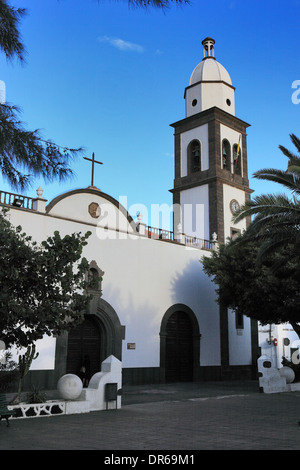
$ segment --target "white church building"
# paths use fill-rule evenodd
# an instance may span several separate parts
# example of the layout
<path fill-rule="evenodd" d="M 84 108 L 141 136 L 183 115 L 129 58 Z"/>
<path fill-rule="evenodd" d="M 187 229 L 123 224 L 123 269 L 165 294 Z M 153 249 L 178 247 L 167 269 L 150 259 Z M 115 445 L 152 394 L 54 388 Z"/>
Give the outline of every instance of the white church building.
<path fill-rule="evenodd" d="M 235 91 L 228 73 L 214 57 L 214 40 L 206 37 L 203 41 L 203 58 L 193 71 L 185 91 L 186 112 L 183 119 L 170 125 L 174 130 L 174 185 L 172 190 L 174 211 L 173 232 L 145 226 L 140 218 L 136 224 L 126 209 L 115 199 L 93 186 L 64 193 L 48 202 L 40 187 L 35 198 L 0 191 L 0 205 L 10 207 L 10 221 L 14 226 L 21 225 L 24 231 L 39 243 L 58 230 L 62 236 L 71 233 L 92 231 L 82 255 L 89 261 L 91 271 L 100 273 L 102 280 L 93 292 L 93 297 L 83 323 L 70 332 L 54 338 L 39 341 L 40 355 L 26 379 L 28 388 L 32 382 L 48 389 L 54 389 L 60 377 L 67 373 L 78 373 L 84 356 L 89 355 L 92 374 L 100 370 L 100 363 L 112 354 L 122 362 L 123 384 L 240 379 L 256 378 L 256 362 L 259 355 L 257 322 L 245 317 L 238 317 L 232 312 L 220 307 L 216 301 L 215 287 L 210 278 L 203 273 L 200 257 L 207 255 L 228 237 L 246 228 L 246 221 L 233 225 L 232 214 L 251 194 L 247 173 L 247 123 L 235 116 Z M 47 355 L 51 366 L 43 366 L 43 354 Z M 50 344 L 50 356 L 44 345 Z"/>

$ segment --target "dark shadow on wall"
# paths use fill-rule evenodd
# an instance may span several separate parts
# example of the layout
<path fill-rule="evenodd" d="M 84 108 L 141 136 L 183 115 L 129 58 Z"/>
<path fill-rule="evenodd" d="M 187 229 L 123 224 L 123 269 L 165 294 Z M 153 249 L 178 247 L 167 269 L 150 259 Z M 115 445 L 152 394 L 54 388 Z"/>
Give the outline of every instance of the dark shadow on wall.
<path fill-rule="evenodd" d="M 174 277 L 171 283 L 171 296 L 174 303 L 184 303 L 190 306 L 193 305 L 202 305 L 207 302 L 216 302 L 215 288 L 210 278 L 203 272 L 202 265 L 199 258 L 199 260 L 191 260 L 184 270 L 181 272 L 174 273 Z"/>

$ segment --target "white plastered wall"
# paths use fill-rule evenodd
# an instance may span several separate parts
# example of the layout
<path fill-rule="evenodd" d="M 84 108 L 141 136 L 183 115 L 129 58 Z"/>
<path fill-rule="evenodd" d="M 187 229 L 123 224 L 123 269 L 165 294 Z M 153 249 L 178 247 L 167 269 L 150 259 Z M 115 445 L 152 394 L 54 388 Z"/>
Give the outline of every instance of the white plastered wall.
<path fill-rule="evenodd" d="M 202 84 L 202 109 L 204 110 L 216 106 L 221 109 L 231 114 L 235 115 L 235 102 L 234 89 L 231 87 L 223 83 L 212 83 L 207 82 Z M 227 104 L 227 100 L 229 100 L 231 105 Z"/>
<path fill-rule="evenodd" d="M 128 231 L 132 232 L 133 230 L 128 221 L 126 215 L 117 206 L 107 199 L 99 194 L 81 193 L 70 194 L 70 195 L 59 200 L 49 211 L 49 215 L 57 217 L 66 218 L 83 223 L 91 224 L 107 228 L 108 229 L 118 230 L 127 232 Z M 99 218 L 92 218 L 88 210 L 89 206 L 93 201 L 100 205 L 101 212 Z"/>
<path fill-rule="evenodd" d="M 214 287 L 208 277 L 203 274 L 200 262 L 201 251 L 145 238 L 140 238 L 135 240 L 124 240 L 116 243 L 112 240 L 103 241 L 102 260 L 101 267 L 105 272 L 103 283 L 103 298 L 114 307 L 120 318 L 121 323 L 126 325 L 126 336 L 123 345 L 123 353 L 122 358 L 124 367 L 159 367 L 160 339 L 159 334 L 163 316 L 170 307 L 178 303 L 183 304 L 192 309 L 198 320 L 201 335 L 200 357 L 201 365 L 220 365 L 220 340 L 218 307 L 215 301 Z M 135 349 L 127 350 L 127 343 L 135 343 Z"/>
<path fill-rule="evenodd" d="M 209 226 L 209 190 L 208 185 L 202 185 L 196 187 L 181 191 L 180 197 L 182 216 L 182 230 L 185 235 L 191 236 L 202 239 L 208 240 L 210 239 Z"/>
<path fill-rule="evenodd" d="M 233 366 L 236 365 L 243 365 L 252 363 L 251 350 L 251 320 L 247 317 L 243 317 L 244 328 L 240 330 L 236 330 L 236 325 L 235 314 L 232 310 L 228 310 L 228 314 L 229 350 L 229 364 Z"/>
<path fill-rule="evenodd" d="M 51 216 L 33 211 L 10 209 L 10 220 L 15 225 L 21 225 L 24 232 L 40 242 L 58 230 L 62 236 L 75 232 L 93 232 L 82 254 L 90 261 L 94 260 L 104 272 L 102 287 L 103 293 L 102 298 L 112 306 L 118 315 L 121 324 L 125 326 L 125 339 L 123 343 L 123 367 L 159 367 L 160 339 L 159 335 L 162 319 L 167 310 L 175 304 L 184 304 L 192 310 L 198 320 L 201 337 L 200 348 L 200 365 L 205 366 L 220 365 L 220 345 L 219 312 L 213 282 L 203 273 L 200 261 L 202 255 L 207 253 L 199 250 L 162 241 L 144 238 L 131 234 L 125 238 L 123 233 L 97 227 L 92 219 L 90 226 L 86 221 L 86 210 L 89 203 L 95 201 L 95 195 L 87 194 L 83 197 L 84 203 L 80 206 L 75 195 L 61 200 L 59 214 Z M 77 206 L 76 220 L 71 220 L 70 208 Z M 135 343 L 137 347 L 133 350 L 127 350 L 127 343 Z M 69 219 L 63 218 L 64 212 Z"/>
<path fill-rule="evenodd" d="M 220 83 L 204 82 L 206 83 L 201 83 L 186 89 L 186 118 L 197 113 L 216 106 L 217 107 L 235 116 L 235 103 L 234 88 L 231 87 L 221 82 Z M 197 103 L 193 106 L 193 105 L 197 99 Z M 227 100 L 231 103 L 229 105 Z"/>

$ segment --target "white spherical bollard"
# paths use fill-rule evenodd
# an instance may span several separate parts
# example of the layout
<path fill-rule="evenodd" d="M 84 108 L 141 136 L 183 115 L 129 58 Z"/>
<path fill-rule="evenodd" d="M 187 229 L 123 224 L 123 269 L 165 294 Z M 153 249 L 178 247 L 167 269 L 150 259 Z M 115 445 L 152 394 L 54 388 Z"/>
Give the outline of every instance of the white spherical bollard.
<path fill-rule="evenodd" d="M 295 378 L 295 374 L 293 370 L 289 367 L 287 366 L 283 366 L 283 367 L 279 369 L 280 376 L 286 378 L 286 383 L 291 383 L 293 382 Z"/>
<path fill-rule="evenodd" d="M 83 384 L 80 378 L 77 376 L 73 374 L 66 374 L 60 378 L 57 384 L 57 387 L 60 397 L 67 400 L 73 400 L 77 399 L 80 395 L 83 388 Z"/>

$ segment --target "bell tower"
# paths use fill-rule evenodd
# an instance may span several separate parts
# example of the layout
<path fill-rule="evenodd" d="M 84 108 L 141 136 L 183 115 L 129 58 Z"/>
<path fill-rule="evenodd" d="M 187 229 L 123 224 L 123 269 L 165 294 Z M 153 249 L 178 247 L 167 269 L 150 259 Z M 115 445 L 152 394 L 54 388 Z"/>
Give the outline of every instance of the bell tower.
<path fill-rule="evenodd" d="M 235 89 L 232 84 L 231 79 L 227 71 L 215 58 L 215 41 L 208 37 L 202 41 L 203 51 L 203 60 L 194 68 L 184 94 L 186 117 L 170 126 L 174 128 L 175 164 L 175 173 L 174 186 L 172 190 L 174 209 L 174 232 L 179 225 L 185 235 L 207 240 L 211 240 L 213 234 L 217 234 L 217 242 L 223 243 L 230 237 L 246 228 L 246 224 L 244 220 L 235 225 L 232 221 L 232 216 L 235 210 L 249 198 L 251 193 L 247 172 L 247 153 L 246 130 L 249 125 L 235 116 Z"/>

